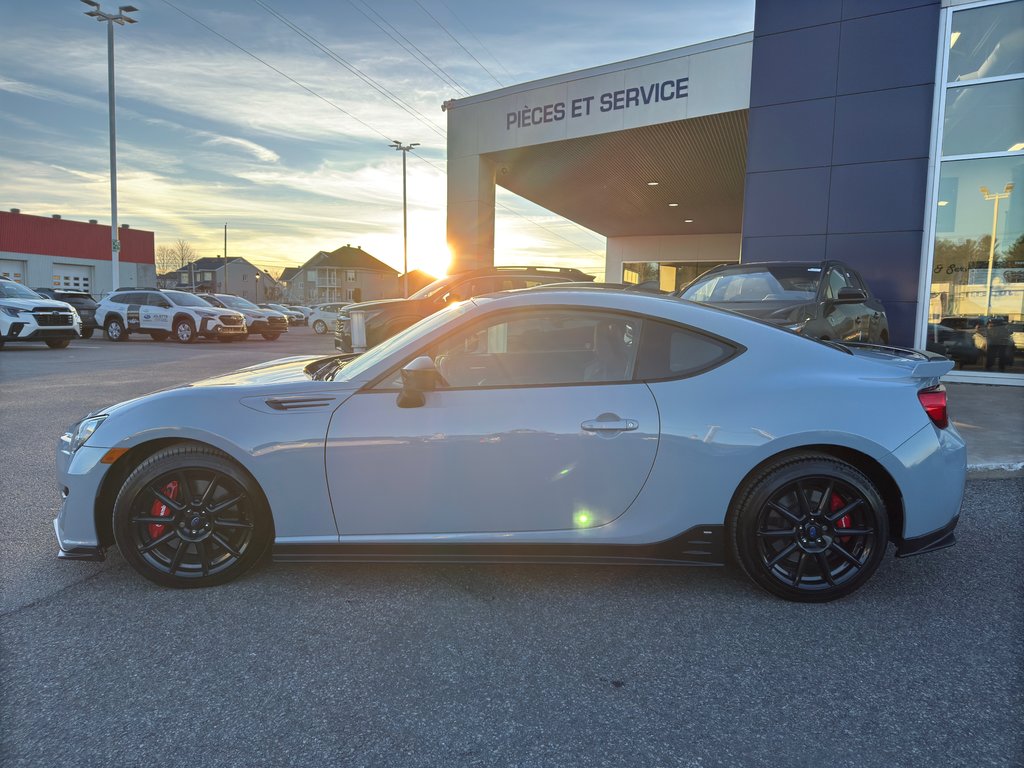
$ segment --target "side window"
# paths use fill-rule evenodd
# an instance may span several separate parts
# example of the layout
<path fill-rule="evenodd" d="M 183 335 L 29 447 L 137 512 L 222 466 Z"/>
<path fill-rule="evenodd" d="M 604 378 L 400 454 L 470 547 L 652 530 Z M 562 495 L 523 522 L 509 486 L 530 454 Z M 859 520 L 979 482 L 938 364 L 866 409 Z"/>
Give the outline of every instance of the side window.
<path fill-rule="evenodd" d="M 828 281 L 826 288 L 826 298 L 833 299 L 838 298 L 840 289 L 848 285 L 845 277 L 839 269 L 834 268 L 829 272 Z"/>
<path fill-rule="evenodd" d="M 865 291 L 867 294 L 867 287 L 859 273 L 851 269 L 847 274 L 847 278 L 850 286 Z"/>
<path fill-rule="evenodd" d="M 652 380 L 681 377 L 701 372 L 725 360 L 735 352 L 734 348 L 722 342 L 688 329 L 648 319 L 645 323 L 636 366 L 636 378 L 640 380 Z"/>
<path fill-rule="evenodd" d="M 114 304 L 121 305 L 126 303 L 125 298 L 125 294 L 113 294 L 108 297 L 109 303 Z"/>
<path fill-rule="evenodd" d="M 568 384 L 625 382 L 631 380 L 641 331 L 641 319 L 601 312 L 566 310 L 544 310 L 516 313 L 475 325 L 470 329 L 440 343 L 429 352 L 448 388 L 524 386 L 544 386 Z"/>

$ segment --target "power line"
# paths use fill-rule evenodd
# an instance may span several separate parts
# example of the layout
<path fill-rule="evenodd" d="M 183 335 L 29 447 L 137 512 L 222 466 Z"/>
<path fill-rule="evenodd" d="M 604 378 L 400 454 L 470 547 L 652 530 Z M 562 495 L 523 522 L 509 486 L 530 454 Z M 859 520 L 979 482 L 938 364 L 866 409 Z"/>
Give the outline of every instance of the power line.
<path fill-rule="evenodd" d="M 464 51 L 501 87 L 503 87 L 503 83 L 495 77 L 480 60 L 460 42 L 438 19 L 425 8 L 419 0 L 414 0 L 417 6 L 428 16 Z"/>
<path fill-rule="evenodd" d="M 365 10 L 355 4 L 354 0 L 348 0 L 350 5 L 372 23 L 381 31 L 414 57 L 445 84 L 462 91 L 463 95 L 468 95 L 469 91 L 452 76 L 406 37 L 375 10 L 367 5 Z M 374 14 L 378 19 L 373 18 L 370 13 Z"/>
<path fill-rule="evenodd" d="M 421 122 L 443 138 L 446 134 L 442 128 L 377 81 L 368 75 L 326 46 L 306 31 L 261 0 L 254 0 L 254 2 L 339 64 L 345 68 L 383 96 Z"/>
<path fill-rule="evenodd" d="M 476 42 L 496 63 L 510 80 L 514 79 L 513 75 L 507 70 L 502 63 L 487 47 L 473 32 L 444 0 L 438 0 L 441 4 L 459 23 L 473 38 Z"/>

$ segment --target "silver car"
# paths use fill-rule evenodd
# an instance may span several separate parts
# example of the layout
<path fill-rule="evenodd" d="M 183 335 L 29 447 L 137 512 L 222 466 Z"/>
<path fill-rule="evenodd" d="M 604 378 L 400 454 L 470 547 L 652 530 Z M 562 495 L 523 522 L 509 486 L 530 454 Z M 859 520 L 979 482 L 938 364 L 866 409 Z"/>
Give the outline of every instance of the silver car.
<path fill-rule="evenodd" d="M 157 584 L 186 588 L 220 584 L 242 574 L 271 547 L 275 559 L 289 561 L 591 562 L 719 565 L 734 562 L 762 588 L 793 601 L 827 601 L 851 593 L 872 576 L 891 542 L 900 557 L 952 545 L 965 482 L 965 446 L 948 418 L 940 377 L 953 363 L 930 353 L 821 342 L 736 314 L 667 296 L 567 288 L 503 293 L 451 305 L 360 356 L 286 358 L 111 406 L 74 424 L 60 439 L 56 462 L 63 503 L 55 524 L 61 558 L 98 559 L 114 543 L 133 567 Z"/>

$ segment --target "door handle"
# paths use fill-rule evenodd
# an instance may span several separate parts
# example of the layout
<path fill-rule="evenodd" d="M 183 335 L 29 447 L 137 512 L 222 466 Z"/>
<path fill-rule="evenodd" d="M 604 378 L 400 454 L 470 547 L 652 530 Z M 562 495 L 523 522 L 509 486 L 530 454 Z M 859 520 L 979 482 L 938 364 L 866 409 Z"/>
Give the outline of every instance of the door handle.
<path fill-rule="evenodd" d="M 638 429 L 639 423 L 635 420 L 629 419 L 625 419 L 606 421 L 596 419 L 585 421 L 581 424 L 581 428 L 586 431 L 597 432 L 630 431 Z"/>

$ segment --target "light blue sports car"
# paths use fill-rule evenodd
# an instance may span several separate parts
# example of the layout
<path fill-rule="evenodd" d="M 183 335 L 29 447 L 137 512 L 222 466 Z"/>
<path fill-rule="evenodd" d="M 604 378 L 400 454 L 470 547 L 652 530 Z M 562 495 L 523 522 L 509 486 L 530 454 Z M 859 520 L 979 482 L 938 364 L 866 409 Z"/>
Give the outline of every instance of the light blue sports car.
<path fill-rule="evenodd" d="M 499 293 L 450 306 L 360 356 L 288 358 L 121 403 L 84 418 L 61 437 L 56 457 L 63 503 L 54 525 L 62 559 L 100 559 L 112 543 L 143 576 L 163 586 L 196 587 L 223 583 L 241 574 L 271 547 L 276 560 L 295 561 L 587 562 L 721 565 L 735 561 L 756 584 L 785 599 L 828 601 L 855 591 L 874 573 L 891 542 L 900 557 L 952 545 L 965 482 L 965 444 L 949 422 L 940 378 L 954 363 L 935 354 L 885 347 L 819 342 L 733 313 L 669 297 L 583 287 Z"/>

